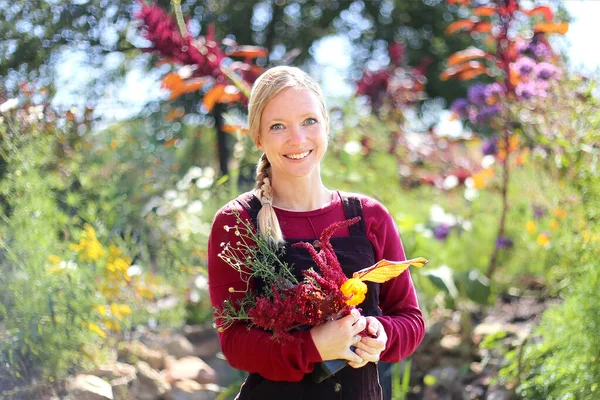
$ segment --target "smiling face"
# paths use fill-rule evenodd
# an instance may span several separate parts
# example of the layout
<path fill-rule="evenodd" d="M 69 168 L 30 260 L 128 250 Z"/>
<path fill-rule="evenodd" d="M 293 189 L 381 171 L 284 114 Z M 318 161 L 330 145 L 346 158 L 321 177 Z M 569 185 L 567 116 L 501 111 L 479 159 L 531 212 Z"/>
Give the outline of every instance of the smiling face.
<path fill-rule="evenodd" d="M 327 149 L 328 119 L 323 113 L 320 100 L 311 90 L 304 88 L 286 88 L 273 97 L 265 107 L 260 120 L 260 133 L 257 144 L 258 148 L 266 154 L 271 166 L 271 173 L 274 181 L 285 179 L 306 177 L 310 179 L 318 178 L 320 173 L 320 162 Z"/>

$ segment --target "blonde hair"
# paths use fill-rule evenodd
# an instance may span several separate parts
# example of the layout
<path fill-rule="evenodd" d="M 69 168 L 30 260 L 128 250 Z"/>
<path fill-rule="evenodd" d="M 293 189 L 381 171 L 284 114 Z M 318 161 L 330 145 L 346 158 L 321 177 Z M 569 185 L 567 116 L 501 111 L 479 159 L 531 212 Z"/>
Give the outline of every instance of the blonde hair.
<path fill-rule="evenodd" d="M 289 88 L 299 89 L 303 88 L 312 91 L 319 99 L 322 113 L 328 124 L 328 116 L 321 89 L 317 83 L 307 74 L 298 68 L 286 66 L 279 66 L 270 69 L 263 73 L 253 85 L 249 100 L 248 115 L 249 132 L 255 144 L 259 144 L 261 118 L 266 105 L 278 94 L 283 90 Z M 283 244 L 284 240 L 280 225 L 272 205 L 273 201 L 273 193 L 270 172 L 270 163 L 266 154 L 262 154 L 258 162 L 256 172 L 255 194 L 261 202 L 262 206 L 257 216 L 258 230 L 261 236 L 267 238 L 276 246 Z"/>

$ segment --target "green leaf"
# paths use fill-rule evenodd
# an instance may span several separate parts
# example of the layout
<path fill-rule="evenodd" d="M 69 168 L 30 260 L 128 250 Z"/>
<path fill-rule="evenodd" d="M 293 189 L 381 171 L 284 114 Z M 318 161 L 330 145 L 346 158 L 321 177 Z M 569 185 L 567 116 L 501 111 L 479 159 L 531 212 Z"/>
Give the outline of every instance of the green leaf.
<path fill-rule="evenodd" d="M 445 265 L 433 270 L 428 270 L 422 271 L 422 275 L 425 275 L 435 286 L 449 294 L 453 298 L 458 298 L 459 292 L 454 282 L 454 273 L 452 269 L 446 265 Z"/>
<path fill-rule="evenodd" d="M 472 270 L 459 274 L 454 277 L 454 281 L 459 290 L 461 295 L 479 304 L 485 305 L 490 303 L 490 299 L 491 291 L 489 279 L 478 270 L 472 269 Z"/>

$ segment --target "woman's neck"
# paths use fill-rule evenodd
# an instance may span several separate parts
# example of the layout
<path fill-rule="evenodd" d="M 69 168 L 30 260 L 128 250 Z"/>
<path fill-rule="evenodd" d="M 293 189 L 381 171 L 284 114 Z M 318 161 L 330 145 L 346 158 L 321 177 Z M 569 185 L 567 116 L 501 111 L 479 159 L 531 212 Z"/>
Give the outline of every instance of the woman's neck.
<path fill-rule="evenodd" d="M 325 187 L 318 175 L 318 179 L 288 179 L 281 181 L 276 181 L 272 182 L 273 192 L 273 206 L 282 209 L 294 211 L 307 211 L 319 209 L 332 200 L 332 191 Z"/>

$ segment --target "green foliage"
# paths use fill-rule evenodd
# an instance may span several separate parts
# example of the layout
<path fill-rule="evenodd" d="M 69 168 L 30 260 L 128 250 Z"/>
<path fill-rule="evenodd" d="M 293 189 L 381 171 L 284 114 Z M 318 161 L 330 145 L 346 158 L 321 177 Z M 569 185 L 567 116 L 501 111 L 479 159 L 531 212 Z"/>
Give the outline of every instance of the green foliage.
<path fill-rule="evenodd" d="M 600 283 L 600 271 L 597 266 L 597 261 L 600 256 L 600 232 L 596 223 L 600 208 L 597 191 L 600 184 L 600 172 L 597 167 L 600 151 L 597 147 L 599 136 L 598 126 L 600 119 L 597 112 L 598 100 L 589 95 L 594 83 L 574 79 L 567 81 L 557 89 L 555 101 L 560 98 L 560 110 L 547 116 L 545 120 L 538 120 L 529 133 L 533 137 L 552 125 L 552 136 L 541 140 L 553 139 L 546 143 L 553 156 L 550 160 L 580 193 L 580 203 L 570 219 L 572 220 L 566 234 L 549 260 L 558 269 L 561 280 L 557 286 L 565 302 L 546 311 L 536 332 L 539 336 L 524 348 L 521 381 L 518 391 L 526 399 L 598 399 L 600 376 L 600 338 L 598 331 L 600 324 L 600 293 L 597 288 Z M 578 95 L 564 97 L 569 92 Z"/>
<path fill-rule="evenodd" d="M 57 129 L 51 132 L 43 132 L 41 122 L 21 122 L 5 115 L 7 124 L 0 125 L 2 141 L 0 147 L 4 169 L 0 187 L 2 210 L 2 227 L 0 276 L 1 296 L 0 318 L 7 331 L 7 336 L 0 344 L 0 365 L 7 368 L 0 377 L 0 381 L 6 379 L 10 382 L 35 380 L 42 376 L 49 379 L 61 376 L 78 366 L 88 364 L 90 359 L 81 356 L 98 339 L 90 330 L 81 328 L 90 318 L 93 311 L 92 304 L 96 296 L 92 270 L 73 268 L 68 264 L 53 269 L 47 257 L 65 249 L 61 236 L 67 232 L 70 225 L 69 215 L 64 211 L 56 195 L 62 183 L 57 174 L 49 173 L 52 165 L 57 161 L 54 153 L 58 139 L 65 138 L 64 133 Z M 66 227 L 65 233 L 55 228 L 58 225 Z"/>

